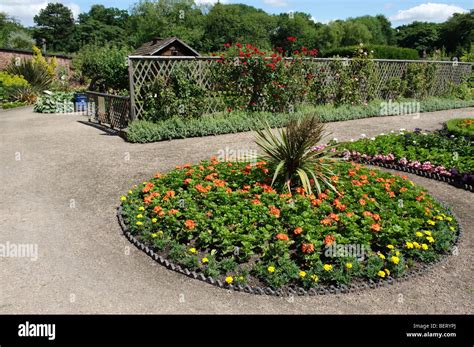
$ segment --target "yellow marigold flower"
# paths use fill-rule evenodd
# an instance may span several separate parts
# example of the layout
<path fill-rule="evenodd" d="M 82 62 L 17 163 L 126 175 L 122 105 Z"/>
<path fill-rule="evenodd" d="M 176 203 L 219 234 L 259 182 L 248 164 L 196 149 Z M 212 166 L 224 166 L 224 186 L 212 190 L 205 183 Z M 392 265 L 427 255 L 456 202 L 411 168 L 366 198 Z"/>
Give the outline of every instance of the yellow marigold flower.
<path fill-rule="evenodd" d="M 201 261 L 204 265 L 204 263 L 208 263 L 209 261 L 210 260 L 206 257 L 205 257 L 201 259 Z"/>
<path fill-rule="evenodd" d="M 429 225 L 433 225 L 433 227 L 436 223 L 436 222 L 432 220 L 428 220 L 427 222 Z"/>
<path fill-rule="evenodd" d="M 420 232 L 416 232 L 416 236 L 418 237 L 422 237 L 423 235 L 424 234 Z"/>
<path fill-rule="evenodd" d="M 414 247 L 412 242 L 408 242 L 407 240 L 406 244 L 406 248 L 411 249 Z"/>
<path fill-rule="evenodd" d="M 421 247 L 419 243 L 415 242 L 413 242 L 413 244 L 416 249 L 420 249 L 420 247 Z"/>
<path fill-rule="evenodd" d="M 193 254 L 197 253 L 197 250 L 195 248 L 191 248 L 190 247 L 189 252 Z"/>
<path fill-rule="evenodd" d="M 268 272 L 273 273 L 275 272 L 275 267 L 274 266 L 270 266 L 267 268 Z"/>
<path fill-rule="evenodd" d="M 157 222 L 157 218 L 153 218 L 151 219 L 152 223 L 156 223 Z"/>
<path fill-rule="evenodd" d="M 128 192 L 129 195 L 133 194 L 133 192 L 134 191 L 130 190 Z"/>
<path fill-rule="evenodd" d="M 429 236 L 432 236 L 432 233 L 429 231 L 425 231 L 424 233 Z"/>
<path fill-rule="evenodd" d="M 225 283 L 231 284 L 233 282 L 233 278 L 231 276 L 227 276 L 229 277 L 226 277 L 225 281 L 227 282 Z"/>
<path fill-rule="evenodd" d="M 329 264 L 324 264 L 323 268 L 324 268 L 325 271 L 331 271 L 333 268 L 333 266 Z"/>
<path fill-rule="evenodd" d="M 381 259 L 385 259 L 385 257 L 382 253 L 378 252 L 377 254 Z"/>
<path fill-rule="evenodd" d="M 390 244 L 386 246 L 388 247 L 386 248 L 393 249 L 394 249 L 394 246 Z"/>
<path fill-rule="evenodd" d="M 412 182 L 410 179 L 409 184 L 413 186 L 414 186 L 413 180 Z"/>
<path fill-rule="evenodd" d="M 393 262 L 394 264 L 398 264 L 400 259 L 396 256 L 392 256 L 390 259 L 392 263 Z"/>
<path fill-rule="evenodd" d="M 162 232 L 161 230 L 156 233 L 159 235 L 163 235 L 163 230 Z"/>
<path fill-rule="evenodd" d="M 239 278 L 240 281 L 243 281 L 244 279 L 243 275 L 242 277 L 241 275 Z"/>
<path fill-rule="evenodd" d="M 379 277 L 384 278 L 386 275 L 387 274 L 383 271 L 379 271 L 377 274 Z"/>
<path fill-rule="evenodd" d="M 139 214 L 135 217 L 139 218 L 143 218 L 143 215 L 141 214 Z"/>
<path fill-rule="evenodd" d="M 158 237 L 158 234 L 157 233 L 153 233 L 152 232 L 151 237 L 154 238 Z"/>
<path fill-rule="evenodd" d="M 428 245 L 426 244 L 422 244 L 421 246 L 423 250 L 428 250 Z"/>
<path fill-rule="evenodd" d="M 121 201 L 125 201 L 128 199 L 124 196 L 121 196 Z"/>
<path fill-rule="evenodd" d="M 141 226 L 143 223 L 141 221 L 137 221 L 136 224 L 136 225 Z"/>
<path fill-rule="evenodd" d="M 434 241 L 435 241 L 433 237 L 430 236 L 426 238 L 429 242 L 430 243 L 434 243 Z"/>
<path fill-rule="evenodd" d="M 451 231 L 455 231 L 457 229 L 455 227 L 451 226 L 450 229 Z"/>
<path fill-rule="evenodd" d="M 144 211 L 146 209 L 142 206 L 141 206 L 137 209 L 140 211 Z"/>
<path fill-rule="evenodd" d="M 347 269 L 351 269 L 353 267 L 352 263 L 346 263 L 346 265 L 345 265 Z"/>
<path fill-rule="evenodd" d="M 388 269 L 384 269 L 384 271 L 387 275 L 388 277 L 390 275 L 390 271 Z"/>
<path fill-rule="evenodd" d="M 143 185 L 145 185 L 149 182 L 143 182 Z"/>
<path fill-rule="evenodd" d="M 446 217 L 445 219 L 450 222 L 454 219 L 451 217 Z"/>
<path fill-rule="evenodd" d="M 398 256 L 400 255 L 400 252 L 398 251 L 396 251 L 395 255 Z"/>
<path fill-rule="evenodd" d="M 319 281 L 317 280 L 319 279 L 317 275 L 313 274 L 312 276 L 311 274 L 311 279 L 315 282 Z"/>
<path fill-rule="evenodd" d="M 306 272 L 304 271 L 300 271 L 299 273 L 299 277 L 304 278 L 306 276 Z"/>

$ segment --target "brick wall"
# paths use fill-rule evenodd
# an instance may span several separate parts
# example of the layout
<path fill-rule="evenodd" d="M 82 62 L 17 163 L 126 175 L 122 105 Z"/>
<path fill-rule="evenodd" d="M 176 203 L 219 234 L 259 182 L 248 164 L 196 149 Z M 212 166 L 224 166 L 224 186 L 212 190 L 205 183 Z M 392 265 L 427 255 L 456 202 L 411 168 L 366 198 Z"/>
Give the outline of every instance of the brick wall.
<path fill-rule="evenodd" d="M 0 70 L 4 69 L 9 65 L 11 61 L 17 57 L 24 59 L 29 59 L 33 56 L 31 52 L 13 49 L 0 49 Z M 65 56 L 57 55 L 56 58 L 58 66 L 64 67 L 69 75 L 71 71 L 71 66 L 72 62 L 71 58 Z M 46 55 L 47 60 L 53 57 L 50 55 Z"/>

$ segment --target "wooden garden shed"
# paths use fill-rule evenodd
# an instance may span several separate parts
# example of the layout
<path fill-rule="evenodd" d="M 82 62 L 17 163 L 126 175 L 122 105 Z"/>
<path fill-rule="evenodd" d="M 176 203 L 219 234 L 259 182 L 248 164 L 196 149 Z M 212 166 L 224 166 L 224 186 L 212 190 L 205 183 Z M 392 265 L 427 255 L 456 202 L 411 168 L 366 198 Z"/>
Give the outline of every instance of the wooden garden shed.
<path fill-rule="evenodd" d="M 199 53 L 177 37 L 172 37 L 168 38 L 156 38 L 151 41 L 147 42 L 137 49 L 130 55 L 134 56 L 186 56 L 197 57 L 201 55 Z"/>

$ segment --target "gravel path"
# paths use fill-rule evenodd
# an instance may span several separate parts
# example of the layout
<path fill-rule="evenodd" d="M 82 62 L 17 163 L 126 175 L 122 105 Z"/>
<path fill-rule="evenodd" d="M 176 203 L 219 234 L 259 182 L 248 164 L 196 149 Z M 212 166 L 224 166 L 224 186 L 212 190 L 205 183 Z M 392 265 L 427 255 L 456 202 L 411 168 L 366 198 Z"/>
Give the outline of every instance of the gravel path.
<path fill-rule="evenodd" d="M 412 180 L 426 187 L 435 197 L 453 207 L 465 230 L 458 256 L 451 256 L 446 264 L 420 277 L 393 286 L 352 294 L 288 299 L 256 296 L 222 290 L 165 269 L 129 243 L 122 234 L 114 214 L 120 197 L 133 184 L 148 179 L 155 171 L 166 171 L 179 164 L 207 158 L 224 148 L 238 149 L 251 147 L 252 134 L 247 133 L 179 140 L 149 144 L 131 144 L 80 122 L 88 120 L 82 115 L 36 115 L 29 108 L 0 112 L 0 244 L 38 244 L 38 261 L 25 258 L 0 257 L 0 313 L 329 313 L 474 313 L 473 292 L 473 255 L 474 195 L 442 183 L 415 176 Z M 419 120 L 412 117 L 392 117 L 374 118 L 327 124 L 329 129 L 339 140 L 354 138 L 363 133 L 370 136 L 400 128 L 436 129 L 446 119 L 473 115 L 474 108 L 420 114 Z"/>

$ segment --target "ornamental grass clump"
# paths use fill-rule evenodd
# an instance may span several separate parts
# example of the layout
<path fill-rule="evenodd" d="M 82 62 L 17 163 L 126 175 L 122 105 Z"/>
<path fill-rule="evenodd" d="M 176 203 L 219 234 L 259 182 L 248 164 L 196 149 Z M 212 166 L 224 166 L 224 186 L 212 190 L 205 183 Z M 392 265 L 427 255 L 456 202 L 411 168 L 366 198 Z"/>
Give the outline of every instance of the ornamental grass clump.
<path fill-rule="evenodd" d="M 320 194 L 323 186 L 329 187 L 335 191 L 334 187 L 330 182 L 330 177 L 335 175 L 331 169 L 332 160 L 328 159 L 335 153 L 330 151 L 331 147 L 325 147 L 315 151 L 314 149 L 324 136 L 324 126 L 318 117 L 314 115 L 295 118 L 289 121 L 285 129 L 272 130 L 269 124 L 265 121 L 265 126 L 262 130 L 257 129 L 256 143 L 264 153 L 261 159 L 267 162 L 269 167 L 273 169 L 273 173 L 272 186 L 276 184 L 289 192 L 301 185 L 307 193 L 312 194 L 312 185 L 314 185 Z"/>

